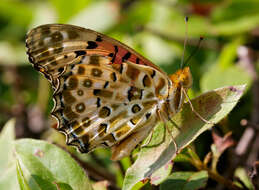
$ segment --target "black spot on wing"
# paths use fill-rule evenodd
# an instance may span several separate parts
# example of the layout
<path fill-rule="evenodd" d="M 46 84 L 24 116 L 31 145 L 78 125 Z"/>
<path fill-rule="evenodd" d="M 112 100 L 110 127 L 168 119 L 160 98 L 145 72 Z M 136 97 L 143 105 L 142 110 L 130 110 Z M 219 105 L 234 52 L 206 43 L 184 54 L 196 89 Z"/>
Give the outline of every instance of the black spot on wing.
<path fill-rule="evenodd" d="M 34 57 L 29 56 L 29 58 L 28 58 L 30 62 L 30 63 L 34 63 L 33 58 Z"/>
<path fill-rule="evenodd" d="M 138 99 L 142 99 L 143 95 L 143 91 L 145 90 L 141 89 L 140 92 L 140 98 Z"/>
<path fill-rule="evenodd" d="M 140 62 L 140 60 L 137 56 L 136 60 L 136 64 L 139 64 Z"/>
<path fill-rule="evenodd" d="M 103 88 L 107 88 L 109 84 L 109 81 L 106 81 Z"/>
<path fill-rule="evenodd" d="M 101 101 L 100 103 L 101 100 L 98 96 L 96 104 L 98 108 L 99 107 L 101 106 Z"/>
<path fill-rule="evenodd" d="M 96 42 L 92 41 L 88 41 L 87 44 L 88 42 L 88 47 L 87 45 L 86 49 L 94 49 L 98 47 L 98 44 Z"/>
<path fill-rule="evenodd" d="M 85 55 L 87 53 L 84 51 L 75 51 L 76 57 L 77 58 L 79 56 Z"/>
<path fill-rule="evenodd" d="M 113 57 L 114 55 L 114 53 L 109 53 L 108 55 L 109 57 Z"/>
<path fill-rule="evenodd" d="M 104 130 L 106 134 L 107 130 L 108 124 L 104 123 L 101 123 L 100 126 L 100 128 Z"/>
<path fill-rule="evenodd" d="M 115 53 L 119 52 L 118 51 L 118 46 L 115 45 L 114 47 L 115 49 Z"/>
<path fill-rule="evenodd" d="M 64 71 L 64 68 L 62 67 L 58 69 L 58 72 L 61 73 Z"/>
<path fill-rule="evenodd" d="M 151 115 L 151 113 L 148 113 L 145 115 L 146 117 L 147 120 Z"/>
<path fill-rule="evenodd" d="M 131 111 L 133 112 L 131 113 L 136 113 L 140 111 L 141 109 L 141 108 L 138 104 L 134 104 L 132 107 Z"/>
<path fill-rule="evenodd" d="M 122 61 L 125 61 L 129 59 L 131 55 L 131 54 L 132 53 L 128 52 L 122 57 Z"/>
<path fill-rule="evenodd" d="M 100 94 L 101 90 L 99 89 L 94 89 L 93 92 L 94 95 L 96 96 Z"/>
<path fill-rule="evenodd" d="M 111 79 L 113 80 L 114 83 L 117 79 L 117 77 L 115 72 L 114 71 L 111 75 Z"/>
<path fill-rule="evenodd" d="M 135 124 L 133 119 L 131 119 L 130 122 L 134 125 L 136 125 L 136 122 Z"/>
<path fill-rule="evenodd" d="M 114 52 L 115 52 L 111 61 L 113 64 L 114 62 L 118 52 L 118 46 L 115 45 L 114 48 Z"/>
<path fill-rule="evenodd" d="M 109 147 L 109 145 L 105 142 L 100 143 L 103 144 L 105 147 Z"/>
<path fill-rule="evenodd" d="M 123 63 L 122 65 L 121 63 L 119 72 L 122 74 L 123 70 Z"/>
<path fill-rule="evenodd" d="M 96 41 L 101 42 L 103 41 L 101 36 L 99 35 L 97 35 Z"/>
<path fill-rule="evenodd" d="M 156 71 L 154 69 L 151 75 L 152 78 L 154 78 L 156 74 Z"/>
<path fill-rule="evenodd" d="M 133 87 L 131 87 L 128 91 L 128 99 L 130 102 L 133 96 L 131 92 L 133 89 Z"/>
<path fill-rule="evenodd" d="M 66 90 L 67 89 L 67 85 L 68 84 L 64 83 L 63 88 L 63 90 Z"/>

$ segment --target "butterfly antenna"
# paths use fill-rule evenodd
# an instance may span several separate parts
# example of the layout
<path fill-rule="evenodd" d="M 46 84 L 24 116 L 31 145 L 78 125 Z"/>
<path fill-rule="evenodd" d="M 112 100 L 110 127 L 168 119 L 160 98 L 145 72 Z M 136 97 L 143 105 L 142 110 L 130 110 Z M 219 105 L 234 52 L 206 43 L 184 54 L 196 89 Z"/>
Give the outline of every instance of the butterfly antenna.
<path fill-rule="evenodd" d="M 182 66 L 184 66 L 182 67 L 186 66 L 189 61 L 193 56 L 194 55 L 196 54 L 199 49 L 201 45 L 201 43 L 204 38 L 205 37 L 200 36 L 200 38 L 198 44 L 195 49 L 189 56 Z"/>
<path fill-rule="evenodd" d="M 188 24 L 187 23 L 189 19 L 186 15 L 185 20 L 185 33 L 184 48 L 183 53 L 181 61 L 181 65 L 180 68 L 182 69 L 184 65 L 184 57 L 186 46 L 188 39 Z"/>

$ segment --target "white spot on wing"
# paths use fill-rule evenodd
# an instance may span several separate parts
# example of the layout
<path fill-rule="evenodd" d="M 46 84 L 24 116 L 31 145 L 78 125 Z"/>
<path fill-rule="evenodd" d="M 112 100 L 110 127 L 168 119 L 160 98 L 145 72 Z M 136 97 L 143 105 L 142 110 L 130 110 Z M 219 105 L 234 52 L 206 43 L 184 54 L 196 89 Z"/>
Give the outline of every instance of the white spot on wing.
<path fill-rule="evenodd" d="M 68 35 L 66 31 L 61 31 L 60 33 L 62 34 L 63 38 L 64 39 L 68 39 Z"/>
<path fill-rule="evenodd" d="M 51 40 L 51 37 L 46 37 L 44 40 L 44 44 L 48 44 Z"/>
<path fill-rule="evenodd" d="M 87 64 L 89 64 L 89 59 L 90 61 L 89 56 L 84 56 L 83 60 L 82 58 L 82 63 Z"/>

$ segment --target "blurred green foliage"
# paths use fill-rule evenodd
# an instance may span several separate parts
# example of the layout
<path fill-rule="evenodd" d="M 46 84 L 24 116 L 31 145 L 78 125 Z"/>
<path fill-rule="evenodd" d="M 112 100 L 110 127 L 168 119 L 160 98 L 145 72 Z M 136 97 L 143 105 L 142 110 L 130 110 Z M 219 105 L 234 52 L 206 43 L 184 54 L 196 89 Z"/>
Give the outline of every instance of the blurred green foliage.
<path fill-rule="evenodd" d="M 16 131 L 16 137 L 30 137 L 50 140 L 62 144 L 61 137 L 50 129 L 51 121 L 49 114 L 53 105 L 51 98 L 51 90 L 46 79 L 33 69 L 27 58 L 24 39 L 27 32 L 32 28 L 41 24 L 54 23 L 69 23 L 96 30 L 125 43 L 158 65 L 168 73 L 174 73 L 179 67 L 183 52 L 183 45 L 186 31 L 188 34 L 188 41 L 185 56 L 185 61 L 197 47 L 199 36 L 205 37 L 198 52 L 188 61 L 194 80 L 193 87 L 189 92 L 190 97 L 194 97 L 208 90 L 225 86 L 247 84 L 246 94 L 224 123 L 218 125 L 223 127 L 218 129 L 224 134 L 232 130 L 234 139 L 238 141 L 244 129 L 240 124 L 240 120 L 251 118 L 252 102 L 252 96 L 251 85 L 259 69 L 258 59 L 259 39 L 259 0 L 253 0 L 115 0 L 28 0 L 1 0 L 0 5 L 0 126 L 2 127 L 7 120 L 13 117 L 17 118 Z M 86 160 L 95 166 L 101 165 L 116 176 L 115 183 L 121 187 L 125 170 L 133 163 L 128 157 L 118 164 L 106 159 L 111 155 L 108 150 L 101 149 L 95 151 L 92 157 L 86 158 L 78 154 L 79 159 Z M 210 134 L 198 138 L 197 146 L 198 154 L 203 156 L 209 148 Z M 184 20 L 185 16 L 190 16 L 187 28 Z M 251 71 L 251 67 L 258 68 Z M 182 170 L 189 166 L 182 166 Z"/>

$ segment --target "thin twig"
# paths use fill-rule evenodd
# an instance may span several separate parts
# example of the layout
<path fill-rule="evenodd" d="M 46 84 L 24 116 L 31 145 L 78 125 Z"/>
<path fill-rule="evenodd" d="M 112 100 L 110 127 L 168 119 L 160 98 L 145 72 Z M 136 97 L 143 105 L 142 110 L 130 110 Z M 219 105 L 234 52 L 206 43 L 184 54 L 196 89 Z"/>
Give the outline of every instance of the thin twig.
<path fill-rule="evenodd" d="M 199 160 L 191 160 L 192 165 L 196 167 L 199 170 L 205 170 L 207 171 L 210 178 L 216 181 L 221 184 L 222 184 L 226 187 L 231 190 L 241 190 L 241 188 L 240 188 L 231 181 L 232 180 L 227 179 L 219 174 L 217 171 L 213 171 L 204 164 Z"/>

